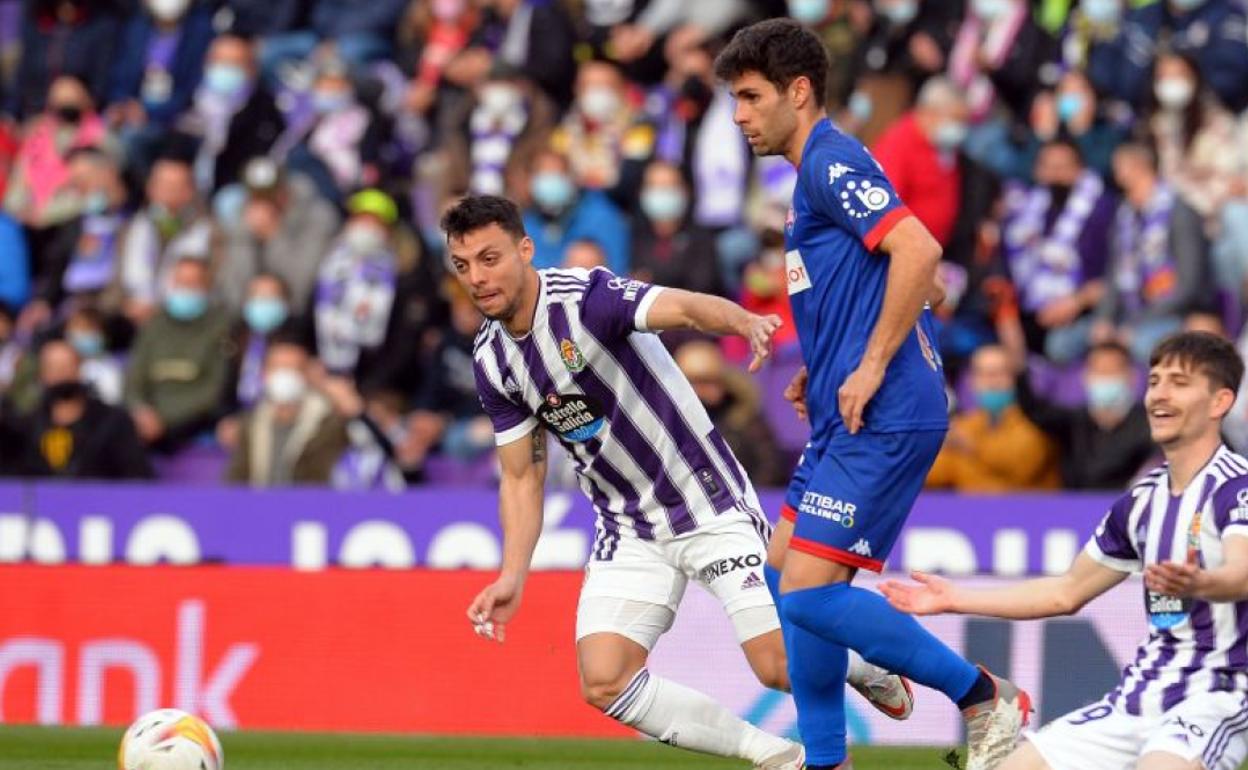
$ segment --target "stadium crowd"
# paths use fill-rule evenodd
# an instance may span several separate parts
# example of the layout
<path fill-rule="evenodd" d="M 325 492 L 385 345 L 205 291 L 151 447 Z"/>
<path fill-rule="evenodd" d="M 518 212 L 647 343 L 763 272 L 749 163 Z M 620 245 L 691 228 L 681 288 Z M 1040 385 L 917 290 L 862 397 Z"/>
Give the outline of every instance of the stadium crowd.
<path fill-rule="evenodd" d="M 967 491 L 1121 487 L 1153 456 L 1139 395 L 1149 348 L 1180 327 L 1238 334 L 1248 282 L 1248 13 L 1244 0 L 941 0 L 0 0 L 0 473 L 33 477 L 215 479 L 259 486 L 299 483 L 358 490 L 491 477 L 493 436 L 476 397 L 470 361 L 479 314 L 446 270 L 438 214 L 464 192 L 506 194 L 521 203 L 539 266 L 602 266 L 652 282 L 730 296 L 754 311 L 787 314 L 783 234 L 795 173 L 782 158 L 753 158 L 732 119 L 733 99 L 711 74 L 715 54 L 736 28 L 762 17 L 789 14 L 819 33 L 832 55 L 826 104 L 837 125 L 866 141 L 906 202 L 943 245 L 947 300 L 938 310 L 955 422 L 928 485 Z M 759 485 L 783 484 L 804 439 L 780 392 L 800 363 L 790 323 L 770 370 L 754 380 L 741 373 L 742 346 L 664 334 L 688 377 Z M 1227 438 L 1242 451 L 1248 444 L 1248 399 L 1240 399 Z"/>

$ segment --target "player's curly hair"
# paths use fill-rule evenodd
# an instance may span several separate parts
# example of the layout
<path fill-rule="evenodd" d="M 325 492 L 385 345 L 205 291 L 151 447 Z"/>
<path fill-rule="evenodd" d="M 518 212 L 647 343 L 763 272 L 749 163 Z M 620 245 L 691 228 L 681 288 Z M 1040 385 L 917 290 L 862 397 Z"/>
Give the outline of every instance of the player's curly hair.
<path fill-rule="evenodd" d="M 1150 369 L 1166 362 L 1177 362 L 1183 367 L 1202 372 L 1208 377 L 1215 389 L 1226 388 L 1237 394 L 1245 371 L 1244 362 L 1232 343 L 1216 335 L 1205 332 L 1182 332 L 1168 337 L 1159 343 L 1151 353 L 1149 364 Z"/>
<path fill-rule="evenodd" d="M 738 31 L 716 59 L 714 66 L 716 77 L 728 82 L 750 72 L 757 72 L 779 89 L 786 89 L 797 77 L 806 76 L 810 82 L 816 105 L 823 107 L 829 62 L 823 43 L 814 33 L 791 18 L 775 18 L 759 22 Z"/>
<path fill-rule="evenodd" d="M 494 223 L 518 241 L 526 236 L 521 214 L 516 204 L 504 197 L 491 195 L 468 195 L 461 199 L 443 214 L 440 225 L 448 240 L 462 239 L 464 235 Z"/>

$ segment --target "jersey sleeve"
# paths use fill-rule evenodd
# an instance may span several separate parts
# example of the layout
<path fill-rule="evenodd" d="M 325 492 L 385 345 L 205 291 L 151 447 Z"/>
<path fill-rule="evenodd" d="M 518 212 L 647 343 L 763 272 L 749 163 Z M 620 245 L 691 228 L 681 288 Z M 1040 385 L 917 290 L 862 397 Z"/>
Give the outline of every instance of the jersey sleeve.
<path fill-rule="evenodd" d="M 494 430 L 496 445 L 503 446 L 522 438 L 533 430 L 538 424 L 536 418 L 525 408 L 508 398 L 502 390 L 504 386 L 497 371 L 491 371 L 481 359 L 477 357 L 474 361 L 474 375 L 479 399 L 484 411 L 490 419 Z"/>
<path fill-rule="evenodd" d="M 1084 551 L 1095 560 L 1107 567 L 1122 572 L 1135 572 L 1141 569 L 1141 559 L 1130 531 L 1129 521 L 1135 498 L 1128 493 L 1119 498 L 1111 507 L 1086 545 Z"/>
<path fill-rule="evenodd" d="M 589 273 L 589 283 L 584 293 L 580 308 L 582 322 L 598 339 L 610 339 L 623 337 L 634 331 L 650 331 L 645 321 L 649 309 L 663 288 L 642 281 L 618 276 L 604 268 L 596 268 Z"/>
<path fill-rule="evenodd" d="M 1230 479 L 1221 485 L 1213 496 L 1213 516 L 1219 532 L 1223 538 L 1233 535 L 1248 537 L 1248 475 Z"/>
<path fill-rule="evenodd" d="M 809 204 L 814 211 L 857 236 L 868 249 L 874 251 L 892 228 L 911 213 L 899 196 L 880 165 L 860 143 L 849 137 L 838 137 L 837 141 L 815 149 L 809 166 L 803 163 L 803 185 Z"/>

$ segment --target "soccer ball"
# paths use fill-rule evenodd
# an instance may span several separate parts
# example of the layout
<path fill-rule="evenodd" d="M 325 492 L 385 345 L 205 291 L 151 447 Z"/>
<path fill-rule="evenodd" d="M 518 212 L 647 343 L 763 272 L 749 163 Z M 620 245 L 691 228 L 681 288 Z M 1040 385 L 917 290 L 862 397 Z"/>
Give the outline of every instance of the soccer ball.
<path fill-rule="evenodd" d="M 118 755 L 118 770 L 224 770 L 224 756 L 219 740 L 207 723 L 195 716 L 177 709 L 161 709 L 142 715 L 129 727 L 122 739 Z"/>

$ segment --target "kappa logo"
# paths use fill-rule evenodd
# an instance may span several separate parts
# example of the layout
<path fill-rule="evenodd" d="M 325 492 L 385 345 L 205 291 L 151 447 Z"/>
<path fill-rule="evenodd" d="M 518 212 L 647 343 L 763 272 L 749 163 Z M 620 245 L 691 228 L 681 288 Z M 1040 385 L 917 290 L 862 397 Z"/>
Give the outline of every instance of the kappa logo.
<path fill-rule="evenodd" d="M 843 163 L 837 162 L 829 165 L 828 172 L 829 180 L 829 184 L 833 184 L 844 175 L 852 172 L 852 169 Z"/>
<path fill-rule="evenodd" d="M 751 572 L 744 580 L 741 586 L 741 590 L 755 589 L 758 588 L 765 587 L 765 584 L 763 580 L 759 578 L 756 572 Z"/>
<path fill-rule="evenodd" d="M 872 556 L 872 551 L 869 544 L 865 538 L 861 538 L 849 548 L 850 552 L 869 558 Z"/>

